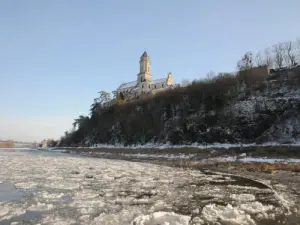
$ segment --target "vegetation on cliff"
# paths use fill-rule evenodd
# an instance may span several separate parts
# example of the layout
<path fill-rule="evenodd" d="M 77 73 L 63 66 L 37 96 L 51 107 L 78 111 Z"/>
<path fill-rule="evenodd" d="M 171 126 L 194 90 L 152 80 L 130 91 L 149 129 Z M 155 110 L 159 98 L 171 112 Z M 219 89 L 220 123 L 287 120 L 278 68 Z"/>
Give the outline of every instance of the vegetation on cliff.
<path fill-rule="evenodd" d="M 250 52 L 246 53 L 238 63 L 238 70 L 237 74 L 221 73 L 214 77 L 208 76 L 207 79 L 194 81 L 183 87 L 178 86 L 174 89 L 152 96 L 129 102 L 117 99 L 117 103 L 110 107 L 104 107 L 105 103 L 111 99 L 109 93 L 100 92 L 100 97 L 95 99 L 91 107 L 89 116 L 81 116 L 75 120 L 71 131 L 65 133 L 60 142 L 60 146 L 83 146 L 98 143 L 105 143 L 110 144 L 121 143 L 125 145 L 140 144 L 151 142 L 165 143 L 170 142 L 174 144 L 203 143 L 211 143 L 218 142 L 223 143 L 280 141 L 286 143 L 300 140 L 300 119 L 299 115 L 300 105 L 300 68 L 295 64 L 299 62 L 300 48 L 300 40 L 298 48 L 296 43 L 288 42 L 273 46 L 272 51 L 267 49 L 263 53 L 257 53 L 254 58 Z M 269 67 L 282 69 L 273 70 L 269 76 L 267 72 Z"/>

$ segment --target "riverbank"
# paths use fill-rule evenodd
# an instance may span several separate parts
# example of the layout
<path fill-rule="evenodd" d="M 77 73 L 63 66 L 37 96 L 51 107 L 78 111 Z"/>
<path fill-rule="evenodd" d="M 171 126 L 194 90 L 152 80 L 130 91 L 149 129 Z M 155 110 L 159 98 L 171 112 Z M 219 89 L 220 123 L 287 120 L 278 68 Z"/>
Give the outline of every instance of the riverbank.
<path fill-rule="evenodd" d="M 104 155 L 115 154 L 113 155 L 124 156 L 133 156 L 139 154 L 140 156 L 145 155 L 156 157 L 165 156 L 169 155 L 170 157 L 174 156 L 175 157 L 186 156 L 189 158 L 202 158 L 228 156 L 236 157 L 242 154 L 246 154 L 247 156 L 256 157 L 283 158 L 285 159 L 290 158 L 295 158 L 300 159 L 300 146 L 281 145 L 283 146 L 246 146 L 240 147 L 236 146 L 230 147 L 220 147 L 200 148 L 192 147 L 160 148 L 147 147 L 143 148 L 125 148 L 117 147 L 113 148 L 101 147 L 68 147 L 52 148 L 55 149 L 63 149 L 77 153 L 86 153 Z"/>

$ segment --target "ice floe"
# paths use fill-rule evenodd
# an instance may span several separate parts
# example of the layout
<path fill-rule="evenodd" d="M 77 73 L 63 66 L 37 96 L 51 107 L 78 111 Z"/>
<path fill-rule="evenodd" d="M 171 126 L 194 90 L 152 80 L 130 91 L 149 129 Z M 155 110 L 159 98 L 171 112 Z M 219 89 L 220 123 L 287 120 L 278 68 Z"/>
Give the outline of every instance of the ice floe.
<path fill-rule="evenodd" d="M 172 225 L 170 224 L 179 225 L 189 225 L 189 223 L 191 219 L 191 217 L 189 216 L 180 215 L 173 212 L 156 212 L 149 215 L 141 215 L 134 219 L 131 224 L 134 225 L 154 225 L 158 224 L 165 225 Z"/>
<path fill-rule="evenodd" d="M 0 151 L 0 180 L 11 183 L 26 194 L 22 201 L 8 201 L 0 202 L 0 223 L 16 223 L 22 219 L 31 224 L 33 222 L 25 216 L 29 212 L 38 213 L 39 218 L 35 218 L 34 224 L 64 224 L 139 225 L 175 224 L 179 225 L 196 224 L 222 224 L 256 225 L 257 221 L 268 220 L 274 220 L 278 214 L 296 206 L 297 202 L 286 200 L 290 198 L 274 190 L 270 184 L 266 184 L 262 187 L 256 186 L 253 180 L 253 186 L 243 185 L 246 179 L 232 174 L 218 173 L 211 171 L 199 171 L 142 163 L 66 155 L 62 156 L 37 154 L 29 154 L 25 152 L 10 152 Z M 299 212 L 294 209 L 290 212 Z M 284 188 L 279 186 L 279 190 Z"/>

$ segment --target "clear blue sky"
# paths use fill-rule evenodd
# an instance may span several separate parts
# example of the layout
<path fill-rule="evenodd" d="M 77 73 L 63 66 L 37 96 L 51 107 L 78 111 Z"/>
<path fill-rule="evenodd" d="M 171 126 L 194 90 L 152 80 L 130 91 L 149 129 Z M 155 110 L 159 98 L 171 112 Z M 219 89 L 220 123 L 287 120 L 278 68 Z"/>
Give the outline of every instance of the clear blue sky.
<path fill-rule="evenodd" d="M 170 70 L 178 83 L 186 79 L 202 78 L 210 69 L 217 72 L 234 71 L 236 63 L 244 52 L 259 50 L 282 41 L 293 40 L 299 35 L 300 0 L 186 0 L 91 0 L 87 1 L 79 0 L 0 0 L 0 101 L 0 138 L 12 138 L 22 140 L 39 140 L 43 138 L 59 137 L 67 129 L 71 128 L 72 120 L 80 114 L 88 114 L 89 107 L 99 90 L 113 91 L 121 82 L 134 81 L 139 69 L 138 60 L 145 49 L 151 57 L 153 78 L 165 77 Z"/>

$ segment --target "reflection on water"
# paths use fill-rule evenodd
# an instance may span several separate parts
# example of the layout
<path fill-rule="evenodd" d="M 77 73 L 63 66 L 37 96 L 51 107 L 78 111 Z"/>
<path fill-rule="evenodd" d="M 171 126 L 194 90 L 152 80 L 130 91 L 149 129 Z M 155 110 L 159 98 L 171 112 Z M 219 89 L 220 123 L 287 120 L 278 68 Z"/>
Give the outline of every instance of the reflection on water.
<path fill-rule="evenodd" d="M 21 200 L 25 195 L 25 193 L 16 188 L 14 185 L 9 182 L 8 182 L 4 181 L 6 182 L 0 183 L 0 201 L 6 201 Z"/>
<path fill-rule="evenodd" d="M 41 212 L 29 211 L 26 212 L 26 213 L 19 216 L 12 217 L 11 219 L 4 220 L 0 221 L 0 225 L 11 225 L 15 223 L 16 224 L 37 224 L 38 218 L 39 220 L 41 216 Z"/>
<path fill-rule="evenodd" d="M 11 183 L 7 181 L 3 181 L 5 182 L 0 183 L 0 202 L 21 201 L 26 195 L 27 194 L 23 192 L 18 189 Z M 21 215 L 16 215 L 9 219 L 5 219 L 0 221 L 0 225 L 9 225 L 13 223 L 14 222 L 18 222 L 33 221 L 40 218 L 41 214 L 40 212 L 28 211 Z"/>
<path fill-rule="evenodd" d="M 58 149 L 46 148 L 41 150 L 26 148 L 22 149 L 14 148 L 8 149 L 4 148 L 0 148 L 0 151 L 3 152 L 18 152 L 22 153 L 37 154 L 41 155 L 46 156 L 50 155 L 51 157 L 54 153 L 55 155 L 56 156 L 62 156 L 69 152 L 68 151 L 64 149 Z"/>

